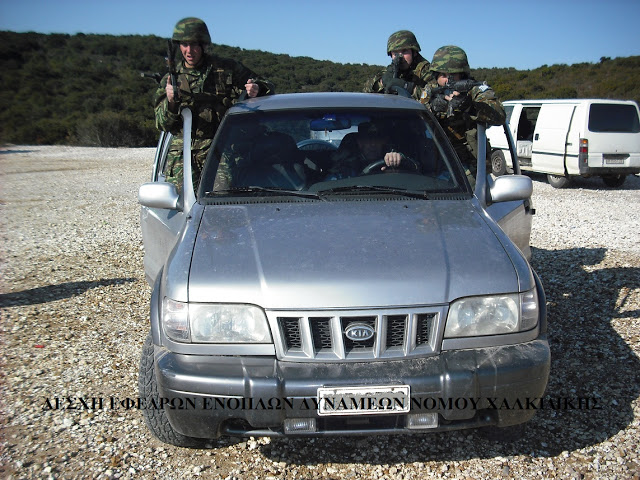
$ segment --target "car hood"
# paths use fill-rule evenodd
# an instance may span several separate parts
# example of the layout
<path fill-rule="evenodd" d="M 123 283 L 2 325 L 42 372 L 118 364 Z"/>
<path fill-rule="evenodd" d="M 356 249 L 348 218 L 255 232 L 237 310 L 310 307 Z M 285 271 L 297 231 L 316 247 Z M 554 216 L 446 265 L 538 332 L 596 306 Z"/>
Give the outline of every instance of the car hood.
<path fill-rule="evenodd" d="M 470 201 L 377 201 L 373 200 L 205 206 L 195 243 L 189 277 L 188 295 L 191 302 L 222 302 L 255 304 L 267 309 L 357 308 L 438 304 L 445 304 L 458 297 L 494 293 L 518 292 L 518 279 L 514 267 L 499 240 Z"/>

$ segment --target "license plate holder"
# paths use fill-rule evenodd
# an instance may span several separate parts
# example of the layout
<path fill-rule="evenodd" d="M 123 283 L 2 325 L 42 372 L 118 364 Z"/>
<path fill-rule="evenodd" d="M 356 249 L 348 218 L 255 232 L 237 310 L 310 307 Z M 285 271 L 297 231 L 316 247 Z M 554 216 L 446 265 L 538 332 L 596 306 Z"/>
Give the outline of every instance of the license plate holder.
<path fill-rule="evenodd" d="M 410 409 L 410 387 L 406 385 L 384 386 L 338 387 L 321 387 L 317 388 L 318 415 L 322 416 L 343 415 L 392 414 L 407 413 Z"/>
<path fill-rule="evenodd" d="M 621 165 L 625 163 L 626 158 L 629 156 L 625 155 L 606 155 L 605 154 L 604 159 L 605 164 L 610 165 Z"/>

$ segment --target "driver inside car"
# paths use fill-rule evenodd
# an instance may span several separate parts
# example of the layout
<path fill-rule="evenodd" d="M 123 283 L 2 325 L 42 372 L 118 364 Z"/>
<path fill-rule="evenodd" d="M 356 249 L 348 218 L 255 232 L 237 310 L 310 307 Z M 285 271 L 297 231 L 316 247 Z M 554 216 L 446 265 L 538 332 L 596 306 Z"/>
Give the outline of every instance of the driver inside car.
<path fill-rule="evenodd" d="M 387 169 L 400 167 L 405 157 L 402 153 L 394 151 L 389 138 L 384 129 L 372 122 L 364 122 L 358 125 L 358 132 L 349 134 L 344 137 L 338 149 L 332 156 L 332 167 L 330 171 L 330 178 L 343 178 L 357 176 L 367 172 L 362 171 L 368 166 L 380 161 L 379 170 L 373 168 L 370 173 L 376 173 Z"/>

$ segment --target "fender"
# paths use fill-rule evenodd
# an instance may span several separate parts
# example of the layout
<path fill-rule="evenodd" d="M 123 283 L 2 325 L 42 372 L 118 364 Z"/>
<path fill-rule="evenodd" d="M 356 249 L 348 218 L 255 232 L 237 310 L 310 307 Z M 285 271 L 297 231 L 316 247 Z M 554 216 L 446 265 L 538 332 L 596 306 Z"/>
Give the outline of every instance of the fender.
<path fill-rule="evenodd" d="M 161 299 L 160 290 L 161 281 L 163 274 L 163 270 L 162 268 L 156 278 L 153 288 L 150 301 L 150 323 L 152 339 L 154 345 L 159 346 L 161 345 L 161 323 L 160 316 L 162 297 Z"/>

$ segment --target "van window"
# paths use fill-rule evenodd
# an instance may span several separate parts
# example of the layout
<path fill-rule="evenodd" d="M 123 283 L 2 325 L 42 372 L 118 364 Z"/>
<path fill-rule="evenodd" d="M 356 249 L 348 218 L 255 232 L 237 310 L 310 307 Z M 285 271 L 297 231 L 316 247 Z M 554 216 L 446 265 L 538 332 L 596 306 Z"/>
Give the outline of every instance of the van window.
<path fill-rule="evenodd" d="M 513 105 L 508 105 L 510 106 L 504 106 L 504 108 L 506 115 L 506 120 L 509 124 L 511 117 L 514 107 Z"/>
<path fill-rule="evenodd" d="M 588 129 L 593 132 L 608 132 L 631 133 L 636 133 L 640 132 L 640 122 L 638 116 L 638 112 L 634 105 L 614 104 L 592 104 L 590 107 L 590 112 L 588 125 Z"/>

